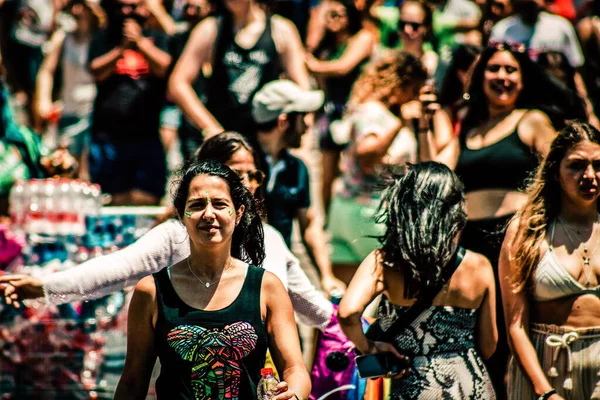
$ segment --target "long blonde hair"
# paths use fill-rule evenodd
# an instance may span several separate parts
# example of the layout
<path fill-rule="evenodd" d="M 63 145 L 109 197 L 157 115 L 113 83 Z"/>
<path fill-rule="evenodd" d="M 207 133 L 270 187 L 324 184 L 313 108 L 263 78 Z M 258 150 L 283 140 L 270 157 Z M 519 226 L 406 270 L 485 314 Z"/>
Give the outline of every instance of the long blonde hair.
<path fill-rule="evenodd" d="M 515 250 L 513 260 L 515 267 L 515 272 L 512 277 L 513 289 L 517 292 L 523 292 L 531 289 L 533 276 L 541 257 L 541 247 L 546 236 L 549 223 L 557 217 L 560 211 L 561 186 L 558 180 L 561 162 L 568 152 L 577 144 L 584 141 L 590 141 L 600 145 L 600 132 L 589 124 L 580 122 L 569 122 L 553 141 L 549 153 L 538 168 L 531 182 L 526 189 L 527 201 L 515 216 L 513 220 L 518 221 L 517 231 L 510 246 Z"/>
<path fill-rule="evenodd" d="M 380 101 L 388 107 L 395 106 L 397 104 L 390 104 L 390 99 L 394 93 L 395 88 L 405 88 L 416 83 L 420 86 L 424 83 L 427 77 L 427 72 L 418 58 L 409 53 L 402 51 L 389 51 L 367 66 L 355 83 L 352 89 L 349 102 L 350 107 L 356 106 L 370 99 L 375 99 Z"/>

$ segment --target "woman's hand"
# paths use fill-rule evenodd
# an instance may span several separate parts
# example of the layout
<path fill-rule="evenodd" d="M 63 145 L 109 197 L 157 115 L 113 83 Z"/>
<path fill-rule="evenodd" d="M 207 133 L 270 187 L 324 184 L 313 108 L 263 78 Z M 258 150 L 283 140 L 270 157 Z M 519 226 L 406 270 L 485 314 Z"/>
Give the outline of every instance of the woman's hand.
<path fill-rule="evenodd" d="M 326 293 L 330 296 L 333 291 L 339 291 L 343 293 L 346 289 L 346 284 L 335 276 L 331 275 L 332 276 L 326 276 L 321 279 L 321 286 Z"/>
<path fill-rule="evenodd" d="M 370 354 L 383 353 L 387 352 L 391 353 L 404 363 L 409 363 L 410 359 L 406 356 L 400 354 L 397 350 L 391 343 L 375 341 L 369 341 L 369 347 L 364 354 Z M 406 368 L 401 370 L 396 374 L 388 373 L 385 377 L 396 379 L 404 377 L 408 374 L 410 369 Z"/>
<path fill-rule="evenodd" d="M 284 381 L 280 381 L 276 387 L 276 395 L 273 400 L 283 400 L 292 399 L 305 400 L 300 398 L 299 398 L 297 394 L 289 388 L 287 383 Z"/>
<path fill-rule="evenodd" d="M 65 147 L 60 147 L 46 157 L 43 157 L 40 162 L 48 176 L 57 176 L 69 177 L 74 174 L 78 167 L 77 161 L 69 152 Z"/>
<path fill-rule="evenodd" d="M 314 57 L 311 53 L 307 52 L 305 55 L 305 61 L 307 68 L 310 72 L 318 73 L 319 72 L 319 68 L 321 61 Z"/>
<path fill-rule="evenodd" d="M 0 290 L 3 290 L 6 304 L 11 305 L 16 308 L 20 308 L 20 302 L 27 299 L 36 299 L 44 296 L 42 281 L 37 278 L 25 275 L 6 275 L 4 276 L 0 276 Z"/>

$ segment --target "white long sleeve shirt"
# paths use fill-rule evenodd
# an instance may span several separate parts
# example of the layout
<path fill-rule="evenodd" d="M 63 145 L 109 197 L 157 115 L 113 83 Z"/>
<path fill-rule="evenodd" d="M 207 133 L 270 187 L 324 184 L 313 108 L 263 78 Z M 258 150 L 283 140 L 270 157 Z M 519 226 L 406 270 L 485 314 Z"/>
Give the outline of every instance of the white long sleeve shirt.
<path fill-rule="evenodd" d="M 186 230 L 182 224 L 175 220 L 169 220 L 151 230 L 137 241 L 129 246 L 114 253 L 90 260 L 74 268 L 42 277 L 46 303 L 58 304 L 98 298 L 136 284 L 141 278 L 157 272 L 184 259 L 190 255 L 189 240 Z M 262 267 L 276 275 L 287 289 L 296 313 L 301 322 L 310 326 L 322 329 L 328 324 L 333 313 L 333 305 L 312 284 L 300 266 L 299 262 L 287 247 L 280 233 L 270 226 L 263 224 L 266 256 Z"/>

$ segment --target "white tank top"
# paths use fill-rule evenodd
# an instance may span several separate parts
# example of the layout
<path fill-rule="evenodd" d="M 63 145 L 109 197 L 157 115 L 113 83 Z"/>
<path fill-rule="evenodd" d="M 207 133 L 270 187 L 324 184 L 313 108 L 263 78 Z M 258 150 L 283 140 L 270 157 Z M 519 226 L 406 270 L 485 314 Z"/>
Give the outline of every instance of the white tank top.
<path fill-rule="evenodd" d="M 63 115 L 83 117 L 87 116 L 91 113 L 92 107 L 96 94 L 96 86 L 92 76 L 87 69 L 87 60 L 90 41 L 80 42 L 75 40 L 73 34 L 67 34 L 63 45 L 62 58 L 62 66 L 63 70 L 62 83 Z"/>

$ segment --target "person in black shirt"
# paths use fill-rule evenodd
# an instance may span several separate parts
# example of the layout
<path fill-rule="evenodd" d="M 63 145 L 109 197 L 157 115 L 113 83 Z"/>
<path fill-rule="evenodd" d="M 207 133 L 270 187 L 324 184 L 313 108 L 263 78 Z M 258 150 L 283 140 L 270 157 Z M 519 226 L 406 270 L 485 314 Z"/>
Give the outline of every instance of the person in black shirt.
<path fill-rule="evenodd" d="M 140 0 L 110 0 L 108 6 L 109 23 L 107 29 L 97 33 L 91 43 L 89 56 L 91 72 L 97 83 L 97 96 L 94 104 L 92 122 L 92 140 L 89 159 L 89 171 L 92 181 L 99 183 L 104 191 L 111 194 L 115 205 L 132 204 L 149 205 L 158 204 L 164 193 L 166 181 L 166 161 L 159 134 L 159 116 L 164 104 L 166 85 L 165 79 L 171 59 L 167 51 L 168 37 L 142 28 L 148 14 Z"/>
<path fill-rule="evenodd" d="M 156 384 L 157 399 L 175 399 L 252 400 L 257 398 L 257 386 L 268 348 L 283 381 L 276 386 L 277 399 L 306 399 L 310 391 L 310 378 L 303 361 L 291 302 L 280 280 L 273 274 L 253 265 L 261 265 L 265 256 L 262 222 L 252 195 L 244 186 L 238 175 L 226 166 L 210 161 L 187 165 L 179 175 L 181 179 L 172 200 L 179 219 L 189 235 L 190 257 L 141 280 L 137 285 L 129 308 L 127 358 L 124 371 L 115 394 L 115 400 L 145 398 L 157 355 L 161 363 L 161 373 Z"/>
<path fill-rule="evenodd" d="M 256 130 L 251 114 L 251 102 L 254 95 L 264 84 L 279 78 L 282 72 L 304 89 L 310 89 L 308 73 L 304 61 L 304 50 L 297 30 L 291 22 L 279 16 L 272 16 L 266 13 L 255 0 L 225 1 L 225 12 L 218 18 L 209 17 L 200 23 L 193 31 L 180 59 L 175 66 L 173 73 L 169 81 L 169 91 L 188 119 L 203 131 L 205 139 L 224 130 L 238 131 L 250 139 L 254 139 Z M 207 80 L 206 93 L 206 101 L 203 105 L 191 86 L 207 63 L 212 67 L 212 76 Z"/>
<path fill-rule="evenodd" d="M 181 55 L 186 44 L 194 27 L 203 20 L 212 14 L 213 10 L 212 3 L 208 0 L 188 0 L 183 9 L 183 17 L 186 25 L 185 29 L 175 34 L 171 39 L 169 43 L 169 53 L 172 58 L 172 65 L 173 67 Z M 187 118 L 183 117 L 178 130 L 178 134 L 180 142 L 183 159 L 189 159 L 203 142 L 202 132 L 191 122 Z M 192 84 L 193 90 L 204 104 L 206 101 L 205 90 L 206 82 L 206 75 L 209 72 L 203 70 Z"/>
<path fill-rule="evenodd" d="M 310 206 L 309 176 L 307 168 L 303 161 L 289 153 L 289 148 L 300 148 L 301 138 L 308 128 L 304 121 L 307 114 L 317 111 L 323 106 L 324 96 L 323 91 L 310 91 L 304 90 L 290 80 L 278 80 L 267 84 L 256 94 L 252 102 L 252 115 L 257 125 L 257 140 L 266 156 L 269 172 L 266 188 L 266 205 L 269 222 L 281 233 L 289 248 L 291 248 L 293 220 L 297 219 L 308 252 L 321 274 L 321 285 L 328 294 L 335 289 L 341 290 L 345 289 L 345 284 L 334 276 L 327 252 L 325 234 L 316 217 L 314 210 Z"/>

